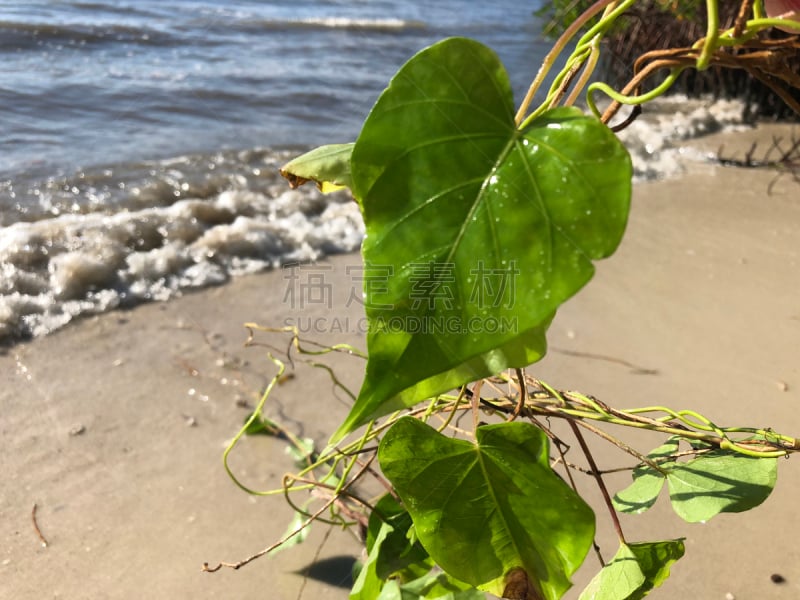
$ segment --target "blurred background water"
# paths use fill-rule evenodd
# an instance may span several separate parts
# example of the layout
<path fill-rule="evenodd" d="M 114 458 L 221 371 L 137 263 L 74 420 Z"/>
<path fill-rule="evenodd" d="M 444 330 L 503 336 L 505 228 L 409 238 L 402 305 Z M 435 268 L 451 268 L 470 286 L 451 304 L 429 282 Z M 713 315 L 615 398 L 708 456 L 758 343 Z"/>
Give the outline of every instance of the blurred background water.
<path fill-rule="evenodd" d="M 526 86 L 547 47 L 539 38 L 532 12 L 536 4 L 511 0 L 483 3 L 447 0 L 434 2 L 408 1 L 299 0 L 290 2 L 187 0 L 131 0 L 67 1 L 36 0 L 6 3 L 0 5 L 0 143 L 3 149 L 0 178 L 27 172 L 49 175 L 82 167 L 232 149 L 351 140 L 376 97 L 399 66 L 416 51 L 448 35 L 470 35 L 495 48 L 516 78 L 517 90 Z"/>

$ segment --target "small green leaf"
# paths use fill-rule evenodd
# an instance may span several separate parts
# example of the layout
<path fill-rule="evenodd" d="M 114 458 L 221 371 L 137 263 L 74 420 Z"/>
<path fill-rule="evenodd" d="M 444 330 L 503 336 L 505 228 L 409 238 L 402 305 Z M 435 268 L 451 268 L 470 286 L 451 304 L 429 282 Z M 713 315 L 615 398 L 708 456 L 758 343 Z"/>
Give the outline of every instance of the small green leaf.
<path fill-rule="evenodd" d="M 434 570 L 419 578 L 404 584 L 391 580 L 383 589 L 377 600 L 485 600 L 485 594 L 470 586 L 451 577 L 447 574 L 438 570 Z"/>
<path fill-rule="evenodd" d="M 368 525 L 366 544 L 368 556 L 356 577 L 350 596 L 350 600 L 373 600 L 378 597 L 386 584 L 393 575 L 398 575 L 402 582 L 407 574 L 412 574 L 412 578 L 429 571 L 433 565 L 427 553 L 419 543 L 409 540 L 409 529 L 413 526 L 408 512 L 391 496 L 387 494 L 380 499 L 370 517 Z"/>
<path fill-rule="evenodd" d="M 288 445 L 285 449 L 286 454 L 290 456 L 298 467 L 304 467 L 314 462 L 317 455 L 315 448 L 314 440 L 310 438 L 294 439 L 292 444 Z"/>
<path fill-rule="evenodd" d="M 245 430 L 245 435 L 263 435 L 281 438 L 285 438 L 284 432 L 280 426 L 266 417 L 260 414 L 255 417 L 256 418 L 249 422 L 253 415 L 252 414 L 245 418 L 245 423 L 249 423 Z"/>
<path fill-rule="evenodd" d="M 404 600 L 402 591 L 400 585 L 396 580 L 386 582 L 380 594 L 377 598 L 377 600 Z"/>
<path fill-rule="evenodd" d="M 668 471 L 667 479 L 673 508 L 680 517 L 689 522 L 698 522 L 705 521 L 722 512 L 736 513 L 751 509 L 761 504 L 771 494 L 777 479 L 777 459 L 752 457 L 733 452 L 718 451 L 702 455 L 685 463 L 675 463 Z"/>
<path fill-rule="evenodd" d="M 383 535 L 381 546 L 377 554 L 375 566 L 377 576 L 382 579 L 387 579 L 396 573 L 405 569 L 412 565 L 423 563 L 428 559 L 428 554 L 422 546 L 409 536 L 412 525 L 412 520 L 408 512 L 389 494 L 385 494 L 375 506 L 375 510 L 371 513 L 368 525 L 366 545 L 369 553 L 374 547 L 375 541 L 382 530 L 388 528 L 388 532 Z"/>
<path fill-rule="evenodd" d="M 577 292 L 594 275 L 593 261 L 609 256 L 616 249 L 626 226 L 631 190 L 631 164 L 627 151 L 604 123 L 573 108 L 560 108 L 547 112 L 520 131 L 515 124 L 513 98 L 508 75 L 494 52 L 476 41 L 453 37 L 421 51 L 401 68 L 369 114 L 351 156 L 353 192 L 361 204 L 367 232 L 361 253 L 372 276 L 365 276 L 365 305 L 369 324 L 367 372 L 359 397 L 346 421 L 334 435 L 334 441 L 372 419 L 508 367 L 524 367 L 545 354 L 545 332 L 559 305 Z"/>
<path fill-rule="evenodd" d="M 659 586 L 669 577 L 671 565 L 682 557 L 685 552 L 684 539 L 678 539 L 658 542 L 647 542 L 633 543 L 628 546 L 633 552 L 645 577 L 645 585 L 640 589 L 641 595 L 634 595 L 630 600 L 635 600 L 644 596 L 651 590 Z"/>
<path fill-rule="evenodd" d="M 616 494 L 613 499 L 614 508 L 620 512 L 637 514 L 646 511 L 654 505 L 663 486 L 665 479 L 665 475 L 646 464 L 643 464 L 633 469 L 633 484 Z M 669 457 L 677 453 L 678 449 L 678 439 L 673 437 L 669 439 L 666 443 L 648 454 L 648 458 L 658 464 L 666 464 Z"/>
<path fill-rule="evenodd" d="M 580 595 L 579 600 L 626 600 L 645 583 L 645 577 L 633 551 L 628 546 L 623 544 L 614 557 L 592 580 Z"/>
<path fill-rule="evenodd" d="M 569 578 L 582 563 L 594 538 L 594 515 L 588 505 L 551 470 L 549 463 L 549 442 L 544 433 L 533 425 L 519 422 L 482 426 L 476 431 L 477 443 L 448 438 L 410 416 L 397 421 L 384 436 L 379 448 L 379 460 L 384 473 L 392 482 L 412 517 L 417 535 L 430 556 L 451 576 L 495 595 L 503 595 L 506 575 L 513 570 L 523 570 L 539 595 L 548 600 L 556 600 L 571 586 Z"/>
<path fill-rule="evenodd" d="M 372 547 L 368 554 L 367 559 L 361 567 L 350 593 L 349 600 L 375 600 L 379 595 L 384 585 L 385 581 L 377 575 L 376 569 L 378 557 L 380 553 L 382 544 L 392 530 L 390 525 L 383 523 L 380 527 L 376 535 L 373 540 Z"/>
<path fill-rule="evenodd" d="M 296 188 L 310 181 L 316 182 L 318 188 L 324 193 L 352 187 L 350 171 L 350 158 L 354 144 L 348 143 L 346 144 L 336 144 L 319 147 L 292 160 L 280 169 L 280 174 L 288 180 L 292 188 Z"/>
<path fill-rule="evenodd" d="M 670 566 L 684 555 L 683 539 L 657 542 L 649 542 L 622 544 L 616 555 L 592 580 L 579 597 L 579 600 L 639 600 L 664 581 L 670 575 Z"/>

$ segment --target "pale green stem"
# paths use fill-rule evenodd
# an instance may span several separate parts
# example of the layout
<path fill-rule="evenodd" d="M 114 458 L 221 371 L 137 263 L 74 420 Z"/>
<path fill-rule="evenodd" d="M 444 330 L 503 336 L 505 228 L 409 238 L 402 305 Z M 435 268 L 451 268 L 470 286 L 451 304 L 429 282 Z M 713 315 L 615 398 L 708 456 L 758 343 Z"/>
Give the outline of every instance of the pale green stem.
<path fill-rule="evenodd" d="M 461 388 L 459 393 L 446 420 L 444 422 L 441 427 L 436 430 L 441 433 L 450 425 L 466 392 L 467 387 L 464 384 Z"/>
<path fill-rule="evenodd" d="M 565 88 L 569 85 L 569 81 L 580 68 L 590 55 L 591 51 L 587 49 L 578 54 L 573 54 L 564 69 L 556 76 L 545 100 L 537 110 L 531 115 L 535 118 L 544 110 L 555 107 L 565 92 Z M 530 120 L 529 118 L 526 123 Z"/>
<path fill-rule="evenodd" d="M 427 422 L 429 419 L 436 411 L 437 406 L 439 402 L 439 396 L 433 398 L 429 401 L 428 406 L 422 417 L 423 421 Z"/>
<path fill-rule="evenodd" d="M 598 0 L 568 26 L 545 57 L 516 114 L 515 121 L 519 127 L 525 117 L 536 93 L 560 54 L 569 42 L 577 33 L 583 25 L 615 0 Z"/>
<path fill-rule="evenodd" d="M 701 54 L 696 63 L 696 70 L 701 71 L 707 69 L 710 63 L 712 54 L 717 50 L 717 40 L 719 36 L 719 18 L 717 0 L 706 0 L 708 24 L 706 36 Z"/>
<path fill-rule="evenodd" d="M 312 367 L 322 369 L 328 373 L 334 386 L 342 390 L 354 403 L 356 400 L 356 395 L 344 384 L 337 377 L 334 370 L 327 364 L 310 361 L 306 362 Z"/>
<path fill-rule="evenodd" d="M 356 452 L 345 468 L 336 488 L 337 495 L 343 489 L 345 485 L 350 485 L 346 483 L 350 473 L 357 462 L 358 458 L 358 452 L 363 449 L 367 442 L 370 438 L 372 429 L 372 423 L 369 423 L 364 434 L 361 439 L 356 442 L 355 452 Z"/>
<path fill-rule="evenodd" d="M 620 16 L 637 1 L 635 0 L 626 0 L 623 2 L 610 4 L 606 8 L 601 20 L 599 21 L 582 36 L 578 42 L 577 47 L 583 47 L 591 43 L 594 38 L 608 30 L 616 20 Z"/>
<path fill-rule="evenodd" d="M 572 54 L 568 59 L 566 65 L 559 74 L 552 85 L 544 102 L 524 120 L 520 126 L 522 130 L 543 112 L 554 105 L 563 91 L 561 87 L 563 80 L 573 71 L 577 70 L 580 63 L 592 58 L 592 47 L 613 24 L 617 18 L 622 15 L 636 0 L 626 0 L 621 3 L 613 2 L 606 5 L 602 18 L 580 38 Z M 575 88 L 578 95 L 585 84 L 582 77 L 581 85 Z M 594 65 L 592 65 L 586 79 L 591 75 Z M 518 112 L 518 117 L 522 114 Z"/>
<path fill-rule="evenodd" d="M 594 91 L 600 91 L 619 103 L 629 105 L 638 105 L 643 104 L 656 98 L 665 93 L 674 83 L 684 68 L 675 67 L 671 69 L 670 73 L 661 84 L 649 92 L 638 96 L 626 96 L 621 94 L 603 82 L 595 82 L 589 86 L 587 94 L 587 103 L 590 109 L 598 118 L 601 116 L 593 97 Z"/>
<path fill-rule="evenodd" d="M 694 431 L 666 425 L 658 425 L 655 421 L 651 422 L 634 421 L 613 416 L 602 410 L 597 404 L 591 403 L 599 412 L 572 409 L 562 405 L 556 405 L 545 407 L 529 407 L 539 414 L 569 418 L 598 421 L 620 426 L 651 430 L 688 439 L 705 442 L 729 450 L 738 452 L 745 455 L 764 458 L 786 456 L 789 450 L 761 451 L 753 450 L 727 438 L 726 432 L 731 430 L 724 430 L 715 426 L 708 420 L 692 411 L 674 411 L 660 407 L 652 407 L 646 410 L 642 409 L 634 409 L 627 412 L 632 413 L 663 411 L 691 426 L 700 427 L 702 431 Z M 544 382 L 538 381 L 540 385 L 553 395 L 555 399 L 563 401 L 563 397 Z M 776 438 L 795 445 L 796 441 L 792 438 L 771 434 Z M 685 417 L 689 413 L 699 421 L 709 423 L 711 426 L 701 425 Z M 587 397 L 582 397 L 581 400 L 592 401 Z M 621 415 L 627 414 L 621 411 Z"/>
<path fill-rule="evenodd" d="M 718 445 L 721 449 L 734 451 L 744 455 L 756 458 L 779 458 L 787 455 L 787 451 L 762 451 L 752 450 L 737 443 L 726 439 Z"/>
<path fill-rule="evenodd" d="M 800 21 L 790 20 L 791 19 L 769 18 L 764 18 L 748 21 L 747 24 L 748 28 L 752 26 L 761 29 L 765 29 L 769 27 L 788 27 L 797 30 L 800 34 Z"/>
<path fill-rule="evenodd" d="M 564 106 L 572 106 L 588 83 L 595 69 L 599 59 L 600 53 L 599 43 L 601 38 L 597 36 L 592 44 L 592 49 L 587 62 L 579 78 L 570 94 L 564 102 Z"/>
<path fill-rule="evenodd" d="M 589 431 L 621 449 L 635 458 L 640 462 L 649 466 L 655 470 L 663 473 L 663 469 L 654 461 L 618 439 L 604 431 L 582 420 L 578 421 L 578 424 Z"/>
<path fill-rule="evenodd" d="M 266 401 L 273 388 L 285 371 L 285 364 L 268 354 L 269 359 L 278 366 L 278 373 L 274 376 L 265 390 L 258 404 L 253 412 L 243 426 L 228 445 L 223 453 L 223 464 L 226 471 L 229 476 L 235 484 L 246 492 L 255 495 L 270 495 L 252 489 L 246 486 L 238 480 L 231 470 L 228 464 L 228 456 L 233 449 L 252 423 L 260 416 Z"/>

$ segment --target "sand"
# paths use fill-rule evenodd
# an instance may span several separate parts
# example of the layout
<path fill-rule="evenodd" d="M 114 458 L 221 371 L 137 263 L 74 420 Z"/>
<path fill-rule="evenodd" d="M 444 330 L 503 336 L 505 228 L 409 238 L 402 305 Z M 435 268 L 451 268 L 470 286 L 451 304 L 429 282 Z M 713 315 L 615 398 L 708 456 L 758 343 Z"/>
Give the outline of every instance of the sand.
<path fill-rule="evenodd" d="M 0 598 L 83 598 L 348 598 L 349 571 L 361 547 L 348 533 L 336 531 L 326 540 L 324 527 L 315 527 L 306 544 L 236 570 L 201 573 L 203 562 L 238 561 L 281 537 L 292 513 L 281 497 L 253 497 L 236 488 L 222 468 L 221 454 L 275 370 L 264 346 L 245 347 L 245 323 L 317 325 L 314 340 L 364 345 L 358 322 L 362 308 L 351 295 L 358 287 L 359 256 L 347 254 L 295 272 L 278 271 L 243 278 L 171 301 L 85 319 L 48 337 L 16 345 L 0 355 L 0 439 Z M 629 231 L 617 255 L 599 265 L 595 280 L 561 310 L 550 331 L 551 353 L 529 372 L 556 386 L 581 390 L 621 407 L 659 404 L 698 410 L 723 425 L 757 425 L 800 436 L 800 195 L 797 183 L 785 174 L 766 192 L 776 173 L 731 167 L 694 166 L 680 179 L 637 185 Z M 664 500 L 648 514 L 622 519 L 629 541 L 687 537 L 687 553 L 654 598 L 800 598 L 800 551 L 796 542 L 796 499 L 800 491 L 800 464 L 782 460 L 776 492 L 764 505 L 744 515 L 722 515 L 706 524 L 687 525 L 674 516 Z M 266 411 L 296 433 L 324 442 L 347 411 L 347 396 L 333 387 L 325 372 L 297 363 L 296 376 L 277 388 Z M 281 441 L 261 436 L 246 438 L 232 456 L 232 467 L 247 485 L 270 490 L 292 466 Z M 773 133 L 764 129 L 697 142 L 713 151 L 723 142 L 728 153 L 745 150 L 753 136 Z M 329 361 L 348 385 L 357 390 L 363 361 L 339 354 Z M 601 468 L 630 464 L 620 451 L 594 443 Z M 606 518 L 598 504 L 599 538 L 608 557 L 617 550 Z M 596 570 L 598 561 L 591 554 L 576 580 L 573 598 Z M 659 436 L 639 432 L 628 438 L 644 452 L 660 444 Z M 627 474 L 608 478 L 612 490 L 626 484 Z M 44 548 L 31 519 L 36 504 L 36 524 L 49 544 Z M 584 477 L 581 483 L 594 501 L 598 497 Z M 771 575 L 780 574 L 786 582 L 774 584 Z M 656 372 L 642 375 L 635 367 Z"/>

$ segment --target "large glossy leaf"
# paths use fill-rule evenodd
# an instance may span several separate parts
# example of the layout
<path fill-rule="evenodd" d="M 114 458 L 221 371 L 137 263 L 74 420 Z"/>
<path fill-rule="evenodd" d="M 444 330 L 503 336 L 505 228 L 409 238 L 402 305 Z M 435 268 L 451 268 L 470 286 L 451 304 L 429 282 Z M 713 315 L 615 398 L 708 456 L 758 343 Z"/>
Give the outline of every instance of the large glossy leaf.
<path fill-rule="evenodd" d="M 685 549 L 682 539 L 657 542 L 646 542 L 627 544 L 622 544 L 616 555 L 593 579 L 581 595 L 579 600 L 638 600 L 646 596 L 651 590 L 660 585 L 669 576 L 671 565 L 683 556 Z"/>
<path fill-rule="evenodd" d="M 580 565 L 591 546 L 594 534 L 594 516 L 589 506 L 552 471 L 549 465 L 549 443 L 543 432 L 530 424 L 515 422 L 478 427 L 476 443 L 448 438 L 412 417 L 403 417 L 390 428 L 379 446 L 379 458 L 382 469 L 394 486 L 412 517 L 419 540 L 437 564 L 453 577 L 496 595 L 502 595 L 511 574 L 533 588 L 538 597 L 555 600 L 571 585 L 569 578 Z"/>
<path fill-rule="evenodd" d="M 677 451 L 677 440 L 673 439 L 649 455 L 653 459 L 658 460 L 662 473 L 644 464 L 633 471 L 633 484 L 615 495 L 613 502 L 618 511 L 635 513 L 642 512 L 653 505 L 661 488 L 666 480 L 673 509 L 680 517 L 689 522 L 705 521 L 722 512 L 743 512 L 759 505 L 771 494 L 777 479 L 777 460 L 773 458 L 757 458 L 730 451 L 717 450 L 708 452 L 686 462 L 662 459 Z"/>
<path fill-rule="evenodd" d="M 580 289 L 593 276 L 593 260 L 609 256 L 618 245 L 626 224 L 631 190 L 631 167 L 627 151 L 603 124 L 571 107 L 548 111 L 522 131 L 515 127 L 513 98 L 507 74 L 493 51 L 474 41 L 454 37 L 422 51 L 401 68 L 373 108 L 354 147 L 351 160 L 353 190 L 361 205 L 368 233 L 361 250 L 371 276 L 365 278 L 365 302 L 369 324 L 367 373 L 357 402 L 335 439 L 373 418 L 474 379 L 538 360 L 545 353 L 545 331 L 558 306 Z"/>

